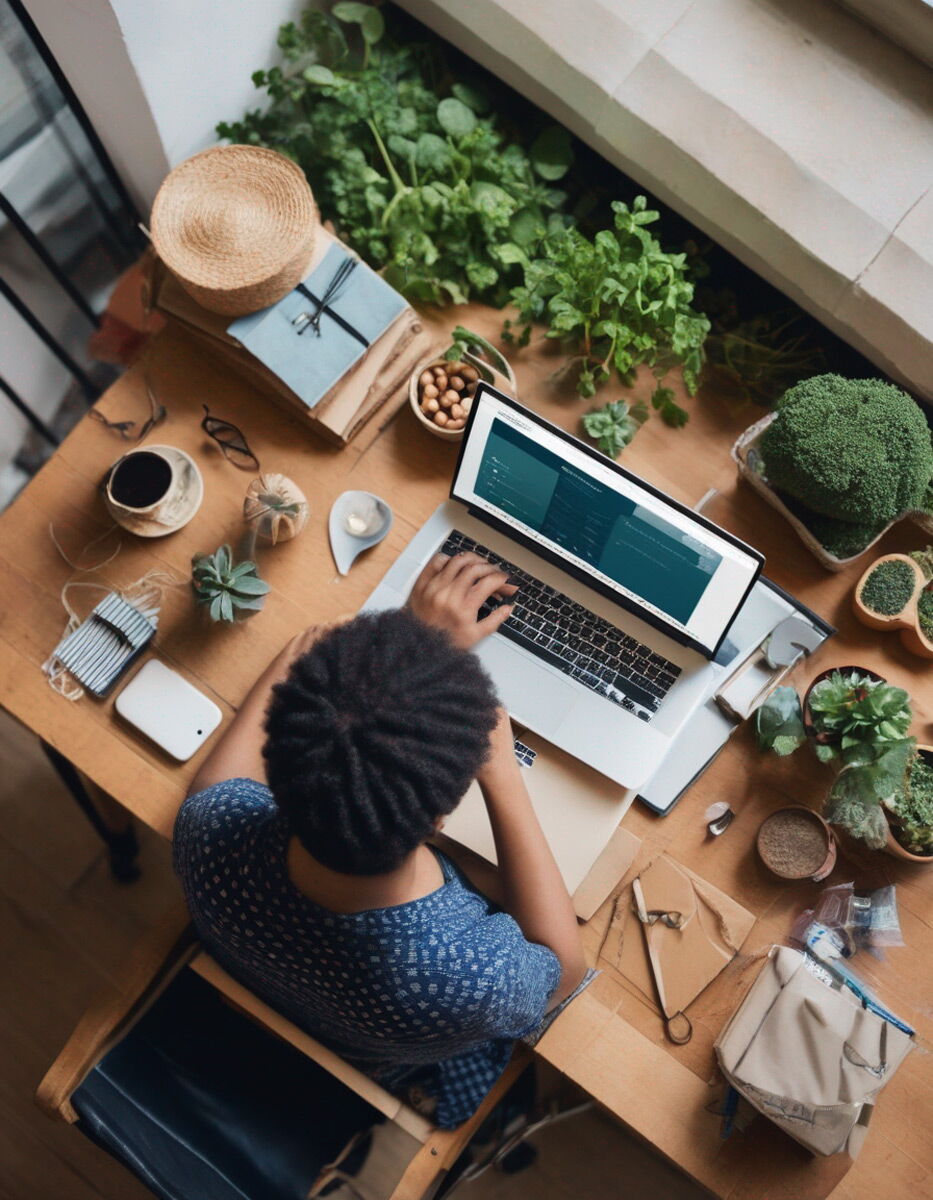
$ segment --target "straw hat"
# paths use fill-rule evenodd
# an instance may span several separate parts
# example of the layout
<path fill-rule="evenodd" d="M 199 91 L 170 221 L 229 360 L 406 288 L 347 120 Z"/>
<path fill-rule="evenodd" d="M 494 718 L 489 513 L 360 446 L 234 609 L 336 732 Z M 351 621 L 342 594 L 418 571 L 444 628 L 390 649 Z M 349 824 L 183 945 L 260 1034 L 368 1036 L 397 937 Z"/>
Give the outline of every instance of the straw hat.
<path fill-rule="evenodd" d="M 186 290 L 205 308 L 228 315 L 245 315 L 277 302 L 302 280 L 310 264 L 318 220 L 317 208 L 303 172 L 295 163 L 274 151 L 256 146 L 232 145 L 211 147 L 178 164 L 164 180 L 153 203 L 150 234 L 157 253 Z"/>

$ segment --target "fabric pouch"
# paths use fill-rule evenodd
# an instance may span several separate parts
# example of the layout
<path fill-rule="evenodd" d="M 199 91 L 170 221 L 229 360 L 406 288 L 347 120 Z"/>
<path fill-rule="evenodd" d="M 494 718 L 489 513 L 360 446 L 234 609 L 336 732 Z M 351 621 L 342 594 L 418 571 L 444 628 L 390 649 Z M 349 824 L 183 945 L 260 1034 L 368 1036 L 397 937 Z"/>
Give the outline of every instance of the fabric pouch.
<path fill-rule="evenodd" d="M 846 1149 L 853 1159 L 860 1149 L 877 1095 L 899 1067 L 912 1045 L 912 1036 L 861 1004 L 849 989 L 837 990 L 808 968 L 806 956 L 788 947 L 773 947 L 760 974 L 718 1039 L 715 1047 L 720 1066 L 729 1083 L 757 1109 L 815 1154 L 830 1155 Z"/>

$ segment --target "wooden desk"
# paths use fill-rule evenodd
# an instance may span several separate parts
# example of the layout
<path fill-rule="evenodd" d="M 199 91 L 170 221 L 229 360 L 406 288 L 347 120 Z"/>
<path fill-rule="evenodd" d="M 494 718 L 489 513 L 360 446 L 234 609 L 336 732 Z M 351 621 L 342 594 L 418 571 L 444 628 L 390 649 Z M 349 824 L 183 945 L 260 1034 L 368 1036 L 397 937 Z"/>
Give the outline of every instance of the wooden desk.
<path fill-rule="evenodd" d="M 686 1048 L 666 1044 L 657 1016 L 604 961 L 602 977 L 557 1021 L 538 1047 L 541 1054 L 710 1191 L 729 1200 L 890 1197 L 933 1197 L 933 1073 L 928 1055 L 913 1053 L 882 1097 L 863 1156 L 843 1180 L 847 1159 L 813 1160 L 764 1120 L 724 1144 L 705 1106 L 714 1099 L 712 1042 L 758 967 L 759 952 L 785 937 L 793 917 L 816 897 L 818 886 L 783 886 L 766 875 L 753 853 L 753 836 L 763 815 L 789 801 L 819 802 L 829 775 L 805 753 L 790 761 L 759 756 L 745 729 L 669 817 L 661 821 L 635 808 L 625 824 L 644 840 L 636 871 L 664 850 L 734 897 L 759 918 L 743 953 L 690 1009 L 696 1035 Z M 327 446 L 171 327 L 159 336 L 152 359 L 152 381 L 170 416 L 149 440 L 176 444 L 195 456 L 205 477 L 205 504 L 190 525 L 175 535 L 151 543 L 125 536 L 119 556 L 98 575 L 115 586 L 126 586 L 156 567 L 188 580 L 190 555 L 241 536 L 241 504 L 249 477 L 225 461 L 200 432 L 201 402 L 243 427 L 264 468 L 292 475 L 311 499 L 311 521 L 300 539 L 261 553 L 261 571 L 274 588 L 262 613 L 242 626 L 219 628 L 201 621 L 186 583 L 167 592 L 155 644 L 158 654 L 231 712 L 276 651 L 300 628 L 355 610 L 447 490 L 457 450 L 421 430 L 406 407 L 383 429 L 371 428 L 342 452 Z M 166 838 L 198 759 L 178 767 L 116 722 L 109 702 L 69 702 L 52 692 L 39 668 L 61 634 L 60 588 L 72 574 L 48 536 L 51 523 L 62 546 L 77 563 L 102 557 L 110 541 L 80 557 L 82 548 L 108 527 L 95 484 L 125 447 L 100 424 L 85 419 L 0 521 L 0 700 L 15 717 L 67 756 L 89 778 Z M 907 687 L 915 701 L 916 733 L 931 742 L 929 665 L 903 651 L 897 638 L 869 633 L 850 615 L 849 596 L 857 571 L 831 576 L 818 566 L 779 517 L 737 481 L 728 446 L 757 413 L 733 411 L 711 394 L 693 403 L 688 428 L 670 431 L 654 416 L 625 453 L 625 464 L 690 505 L 713 486 L 722 492 L 707 513 L 766 552 L 769 574 L 840 628 L 813 670 L 856 661 Z M 862 854 L 859 863 L 841 862 L 833 881 L 897 882 L 906 949 L 892 949 L 883 965 L 863 955 L 857 965 L 927 1042 L 933 1030 L 933 874 L 878 854 Z M 389 538 L 341 578 L 334 569 L 325 535 L 330 502 L 346 488 L 367 488 L 388 499 L 397 517 Z M 541 344 L 513 356 L 522 398 L 573 431 L 587 405 L 548 380 L 561 358 Z M 139 368 L 125 375 L 99 402 L 104 412 L 119 418 L 147 411 Z M 708 841 L 701 814 L 713 799 L 727 798 L 740 815 L 725 837 Z M 449 317 L 495 338 L 501 316 L 475 307 Z M 608 902 L 585 928 L 591 959 L 596 957 L 609 914 Z M 922 539 L 906 524 L 887 538 L 883 550 L 914 549 Z"/>

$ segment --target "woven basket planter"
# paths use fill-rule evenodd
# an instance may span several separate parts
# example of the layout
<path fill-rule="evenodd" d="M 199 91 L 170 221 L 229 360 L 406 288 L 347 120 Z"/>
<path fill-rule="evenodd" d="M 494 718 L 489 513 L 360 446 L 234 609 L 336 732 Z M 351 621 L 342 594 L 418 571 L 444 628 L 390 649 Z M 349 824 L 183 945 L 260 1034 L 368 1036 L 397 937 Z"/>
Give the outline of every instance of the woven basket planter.
<path fill-rule="evenodd" d="M 812 533 L 787 507 L 768 482 L 763 473 L 763 467 L 759 446 L 762 435 L 776 417 L 776 413 L 770 413 L 741 433 L 732 449 L 732 456 L 737 465 L 740 476 L 773 508 L 781 514 L 793 528 L 802 542 L 826 569 L 833 572 L 841 571 L 864 556 L 901 517 L 891 521 L 858 553 L 846 558 L 840 558 L 832 554 L 816 539 Z M 933 514 L 918 510 L 912 510 L 902 515 L 911 519 L 929 536 L 933 536 Z"/>

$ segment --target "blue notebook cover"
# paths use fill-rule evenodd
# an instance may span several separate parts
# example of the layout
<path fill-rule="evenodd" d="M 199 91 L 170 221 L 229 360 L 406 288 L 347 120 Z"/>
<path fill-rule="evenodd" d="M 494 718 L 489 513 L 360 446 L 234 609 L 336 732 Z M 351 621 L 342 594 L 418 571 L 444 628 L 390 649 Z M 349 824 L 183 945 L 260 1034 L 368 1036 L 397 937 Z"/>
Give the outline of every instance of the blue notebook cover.
<path fill-rule="evenodd" d="M 357 260 L 354 268 L 320 316 L 319 334 L 307 320 L 319 306 L 296 288 L 275 305 L 232 322 L 226 331 L 280 378 L 310 409 L 314 407 L 407 307 L 406 300 L 363 263 Z M 338 271 L 354 257 L 342 246 L 334 243 L 320 263 L 303 282 L 305 289 L 319 300 L 325 297 Z"/>

